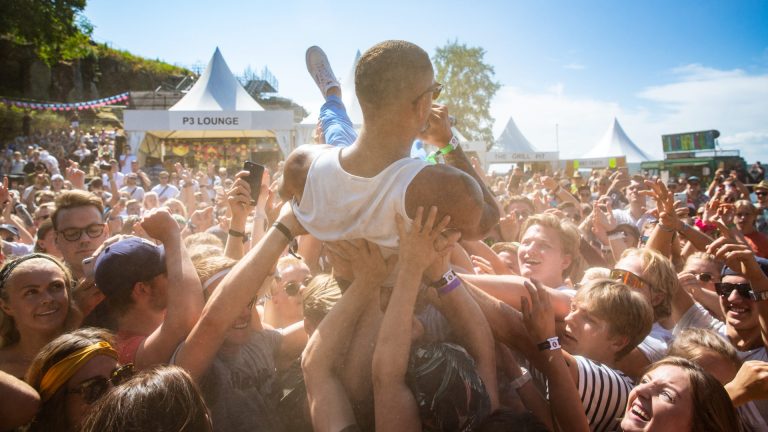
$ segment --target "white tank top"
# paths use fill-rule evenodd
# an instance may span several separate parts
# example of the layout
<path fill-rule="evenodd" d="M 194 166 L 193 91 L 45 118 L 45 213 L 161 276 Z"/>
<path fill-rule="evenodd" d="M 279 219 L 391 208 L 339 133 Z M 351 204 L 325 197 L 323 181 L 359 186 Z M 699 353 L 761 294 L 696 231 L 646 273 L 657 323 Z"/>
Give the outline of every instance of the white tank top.
<path fill-rule="evenodd" d="M 382 251 L 386 257 L 398 247 L 398 236 L 395 214 L 400 214 L 410 224 L 405 208 L 405 196 L 407 188 L 413 179 L 428 164 L 418 159 L 404 158 L 396 161 L 372 178 L 359 177 L 345 172 L 340 163 L 340 148 L 332 148 L 320 153 L 311 164 L 300 203 L 292 202 L 294 212 L 299 222 L 310 234 L 323 241 L 348 240 L 362 238 L 369 240 L 390 251 Z"/>

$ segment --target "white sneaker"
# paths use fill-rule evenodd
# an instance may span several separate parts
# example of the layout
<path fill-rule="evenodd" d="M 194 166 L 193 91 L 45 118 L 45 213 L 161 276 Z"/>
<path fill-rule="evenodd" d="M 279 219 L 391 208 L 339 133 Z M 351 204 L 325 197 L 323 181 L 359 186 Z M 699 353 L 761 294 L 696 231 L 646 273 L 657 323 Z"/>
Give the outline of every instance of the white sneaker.
<path fill-rule="evenodd" d="M 327 91 L 333 87 L 341 87 L 332 70 L 327 57 L 323 50 L 317 46 L 312 46 L 306 50 L 306 64 L 308 70 L 324 97 L 326 97 Z"/>

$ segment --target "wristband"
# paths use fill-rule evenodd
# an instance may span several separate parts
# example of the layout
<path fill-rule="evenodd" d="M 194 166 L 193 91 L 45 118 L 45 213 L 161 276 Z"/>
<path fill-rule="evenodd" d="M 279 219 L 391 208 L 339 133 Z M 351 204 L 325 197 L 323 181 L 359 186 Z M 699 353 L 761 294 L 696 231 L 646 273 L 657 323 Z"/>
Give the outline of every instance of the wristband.
<path fill-rule="evenodd" d="M 450 153 L 458 148 L 459 148 L 459 140 L 454 136 L 452 136 L 447 145 L 443 147 L 432 153 L 426 157 L 426 161 L 432 164 L 437 164 L 437 156 L 443 156 Z"/>
<path fill-rule="evenodd" d="M 249 237 L 246 233 L 234 230 L 235 229 L 228 229 L 228 234 L 233 237 L 241 237 L 244 243 L 248 241 Z"/>
<path fill-rule="evenodd" d="M 288 249 L 289 253 L 294 257 L 300 260 L 303 258 L 297 254 L 297 243 L 292 235 L 290 230 L 282 223 L 277 221 L 271 225 L 283 234 L 287 239 L 289 244 Z"/>
<path fill-rule="evenodd" d="M 293 241 L 294 238 L 290 231 L 285 225 L 278 221 L 277 221 L 272 224 L 272 227 L 276 228 L 279 231 L 288 239 L 289 243 Z"/>
<path fill-rule="evenodd" d="M 430 287 L 434 288 L 439 289 L 447 285 L 455 279 L 457 278 L 456 273 L 450 268 L 446 273 L 444 273 L 442 277 L 438 280 L 429 284 Z"/>
<path fill-rule="evenodd" d="M 531 381 L 532 377 L 529 371 L 525 367 L 520 367 L 522 372 L 521 376 L 517 378 L 510 382 L 510 388 L 514 390 L 518 390 Z"/>
<path fill-rule="evenodd" d="M 674 228 L 668 227 L 662 224 L 663 223 L 658 223 L 657 225 L 662 231 L 670 233 L 676 232 L 676 230 Z"/>
<path fill-rule="evenodd" d="M 544 351 L 548 350 L 551 351 L 556 350 L 562 348 L 559 342 L 559 338 L 556 336 L 548 339 L 544 342 L 537 344 L 539 351 Z"/>
<path fill-rule="evenodd" d="M 443 296 L 449 294 L 449 293 L 457 288 L 461 285 L 461 280 L 457 277 L 453 279 L 445 285 L 437 289 L 437 292 L 439 296 Z"/>

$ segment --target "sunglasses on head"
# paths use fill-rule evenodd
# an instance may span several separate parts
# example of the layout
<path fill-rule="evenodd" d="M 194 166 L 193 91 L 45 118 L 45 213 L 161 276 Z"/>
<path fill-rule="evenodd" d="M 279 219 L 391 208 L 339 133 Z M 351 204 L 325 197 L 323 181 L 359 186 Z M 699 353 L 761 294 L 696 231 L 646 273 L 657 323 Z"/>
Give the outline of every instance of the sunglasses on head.
<path fill-rule="evenodd" d="M 721 282 L 719 283 L 715 283 L 715 290 L 717 294 L 724 298 L 728 298 L 735 289 L 741 297 L 752 300 L 756 299 L 750 283 L 727 283 Z"/>
<path fill-rule="evenodd" d="M 86 380 L 81 383 L 75 388 L 68 391 L 68 393 L 79 393 L 87 404 L 92 404 L 102 397 L 110 388 L 120 384 L 134 375 L 134 364 L 127 364 L 113 370 L 109 378 L 102 376 L 97 376 Z"/>
<path fill-rule="evenodd" d="M 645 286 L 649 286 L 652 285 L 644 279 L 637 275 L 629 271 L 618 269 L 612 269 L 609 278 L 620 282 L 635 289 L 639 289 Z"/>

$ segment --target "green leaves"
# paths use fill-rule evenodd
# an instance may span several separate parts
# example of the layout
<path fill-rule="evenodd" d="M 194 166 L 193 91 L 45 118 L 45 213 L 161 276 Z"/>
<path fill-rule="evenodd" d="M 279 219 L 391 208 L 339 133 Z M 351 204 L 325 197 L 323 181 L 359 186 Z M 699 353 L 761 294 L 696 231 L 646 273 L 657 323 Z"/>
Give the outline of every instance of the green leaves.
<path fill-rule="evenodd" d="M 456 127 L 470 140 L 484 141 L 489 148 L 493 143 L 492 127 L 494 122 L 489 110 L 491 100 L 500 87 L 499 83 L 493 80 L 495 74 L 494 68 L 484 62 L 485 50 L 479 47 L 472 47 L 453 41 L 442 47 L 438 47 L 433 58 L 433 63 L 436 68 L 436 80 L 445 85 L 443 93 L 440 98 L 440 102 L 447 105 L 451 114 L 456 117 Z"/>
<path fill-rule="evenodd" d="M 62 60 L 67 60 L 80 57 L 88 53 L 90 40 L 93 27 L 84 16 L 80 15 L 86 4 L 86 0 L 0 0 L 0 31 L 4 37 L 8 37 L 16 43 L 33 45 L 41 59 L 50 65 Z"/>

